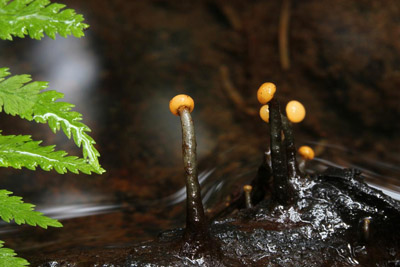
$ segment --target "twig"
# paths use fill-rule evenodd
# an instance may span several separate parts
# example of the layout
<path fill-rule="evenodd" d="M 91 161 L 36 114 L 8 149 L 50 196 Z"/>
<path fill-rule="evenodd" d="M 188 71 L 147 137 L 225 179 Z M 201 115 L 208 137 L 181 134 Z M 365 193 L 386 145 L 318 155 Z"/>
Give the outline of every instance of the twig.
<path fill-rule="evenodd" d="M 282 3 L 281 11 L 280 16 L 278 36 L 279 40 L 279 50 L 281 66 L 283 70 L 289 70 L 290 68 L 289 46 L 288 35 L 289 30 L 290 14 L 290 4 L 291 6 L 290 0 L 283 0 Z"/>
<path fill-rule="evenodd" d="M 221 79 L 222 87 L 224 91 L 227 95 L 228 97 L 238 109 L 247 114 L 247 115 L 254 116 L 258 114 L 257 110 L 251 107 L 247 106 L 247 105 L 236 88 L 233 85 L 229 77 L 229 71 L 227 67 L 225 66 L 221 66 L 220 69 L 220 75 Z"/>

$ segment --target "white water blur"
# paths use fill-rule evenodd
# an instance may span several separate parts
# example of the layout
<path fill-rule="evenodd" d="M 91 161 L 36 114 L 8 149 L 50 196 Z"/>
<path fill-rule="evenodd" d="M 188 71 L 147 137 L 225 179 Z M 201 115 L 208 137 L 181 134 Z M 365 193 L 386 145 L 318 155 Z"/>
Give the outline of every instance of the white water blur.
<path fill-rule="evenodd" d="M 386 187 L 384 187 L 375 183 L 370 181 L 367 179 L 365 182 L 372 187 L 376 189 L 380 190 L 387 195 L 397 200 L 400 200 L 400 187 L 396 186 L 393 186 L 398 189 L 398 191 L 392 190 Z M 339 165 L 327 160 L 315 157 L 314 160 L 320 163 L 320 166 L 319 166 L 321 170 L 325 169 L 328 167 L 344 168 L 344 166 Z M 367 169 L 351 164 L 350 163 L 350 167 L 355 168 L 361 170 L 364 177 L 372 179 L 382 177 L 380 174 L 370 171 Z"/>
<path fill-rule="evenodd" d="M 344 168 L 354 168 L 360 170 L 367 184 L 381 191 L 387 195 L 397 200 L 400 200 L 400 166 L 393 163 L 383 162 L 377 159 L 372 159 L 342 146 L 333 144 L 311 141 L 307 141 L 306 143 L 316 146 L 322 146 L 339 155 L 342 160 L 339 164 L 323 158 L 321 157 L 316 157 L 313 159 L 314 163 L 306 170 L 310 173 L 320 172 L 329 167 Z"/>
<path fill-rule="evenodd" d="M 60 220 L 76 218 L 77 217 L 82 217 L 96 215 L 110 212 L 117 209 L 122 206 L 118 204 L 105 204 L 101 205 L 95 204 L 81 204 L 79 205 L 66 205 L 56 206 L 45 208 L 41 208 L 39 211 L 43 213 L 52 218 Z"/>
<path fill-rule="evenodd" d="M 98 215 L 111 212 L 121 209 L 121 204 L 93 204 L 83 204 L 65 205 L 61 205 L 45 207 L 40 207 L 35 210 L 40 212 L 49 217 L 59 220 L 64 220 L 76 218 L 89 216 Z M 10 226 L 0 228 L 0 233 L 7 233 L 17 231 L 21 228 L 14 225 L 8 225 Z M 0 225 L 6 225 L 6 222 L 0 222 Z"/>
<path fill-rule="evenodd" d="M 183 201 L 186 199 L 186 187 L 184 186 L 173 194 L 161 200 L 161 202 L 166 203 L 167 207 L 168 206 L 174 205 Z M 198 177 L 200 185 L 203 185 L 204 183 L 207 179 L 215 170 L 215 168 L 212 169 L 203 171 L 199 173 Z M 207 197 L 208 191 L 203 197 L 203 203 L 206 202 L 209 197 L 208 195 Z"/>
<path fill-rule="evenodd" d="M 329 167 L 344 168 L 355 168 L 361 171 L 366 183 L 375 188 L 382 191 L 387 195 L 397 200 L 400 200 L 400 186 L 395 184 L 400 182 L 400 167 L 394 164 L 368 158 L 345 147 L 340 145 L 330 143 L 311 141 L 306 141 L 305 143 L 315 146 L 324 146 L 329 152 L 333 152 L 340 157 L 341 162 L 337 163 L 322 157 L 315 157 L 312 162 L 308 162 L 306 168 L 306 172 L 310 174 L 321 173 Z M 232 185 L 232 179 L 238 179 L 245 170 L 237 170 L 235 177 L 228 177 L 231 181 L 229 184 L 224 177 L 215 177 L 215 172 L 222 166 L 215 166 L 214 168 L 201 171 L 199 175 L 199 181 L 202 186 L 203 203 L 207 204 L 217 192 L 224 192 L 228 194 L 230 189 L 228 184 Z M 182 202 L 186 199 L 186 189 L 184 186 L 171 195 L 161 200 L 160 203 L 164 203 L 168 206 L 178 204 Z M 257 161 L 260 157 L 256 156 L 253 160 Z M 229 159 L 229 151 L 225 151 Z M 248 175 L 255 177 L 256 173 Z M 357 159 L 357 163 L 354 163 L 355 159 Z"/>

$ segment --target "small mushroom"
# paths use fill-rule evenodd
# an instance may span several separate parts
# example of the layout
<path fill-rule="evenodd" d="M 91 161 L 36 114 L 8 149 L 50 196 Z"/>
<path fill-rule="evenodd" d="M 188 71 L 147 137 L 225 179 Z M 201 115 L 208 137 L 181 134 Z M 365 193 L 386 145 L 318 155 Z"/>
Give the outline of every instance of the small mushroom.
<path fill-rule="evenodd" d="M 273 97 L 276 91 L 276 85 L 270 82 L 265 82 L 267 83 L 263 83 L 259 88 L 257 92 L 257 98 L 260 103 L 264 105 L 265 104 L 267 104 Z"/>
<path fill-rule="evenodd" d="M 286 113 L 287 117 L 290 121 L 294 123 L 298 123 L 302 121 L 305 117 L 306 113 L 304 106 L 299 102 L 295 100 L 293 100 L 289 102 L 286 107 Z"/>
<path fill-rule="evenodd" d="M 186 178 L 185 180 L 186 184 L 186 190 L 187 194 L 186 205 L 187 212 L 186 216 L 186 226 L 184 238 L 188 243 L 192 242 L 196 243 L 196 240 L 203 240 L 209 238 L 209 233 L 208 226 L 203 207 L 201 193 L 201 188 L 198 180 L 196 150 L 196 142 L 193 121 L 190 114 L 194 107 L 194 101 L 189 95 L 177 95 L 170 101 L 169 106 L 171 113 L 175 115 L 180 116 L 182 129 L 182 144 L 183 160 Z M 191 253 L 190 250 L 185 252 Z"/>
<path fill-rule="evenodd" d="M 304 173 L 305 171 L 306 162 L 313 159 L 315 157 L 315 153 L 313 149 L 311 147 L 307 146 L 302 146 L 298 149 L 298 153 L 301 155 L 301 159 L 299 163 L 299 167 L 300 171 Z"/>
<path fill-rule="evenodd" d="M 243 190 L 245 194 L 245 198 L 246 208 L 252 208 L 251 196 L 252 186 L 250 185 L 244 185 L 243 188 Z"/>
<path fill-rule="evenodd" d="M 299 153 L 302 157 L 303 158 L 307 160 L 311 160 L 313 159 L 315 155 L 314 151 L 311 147 L 307 146 L 301 146 L 298 150 Z"/>

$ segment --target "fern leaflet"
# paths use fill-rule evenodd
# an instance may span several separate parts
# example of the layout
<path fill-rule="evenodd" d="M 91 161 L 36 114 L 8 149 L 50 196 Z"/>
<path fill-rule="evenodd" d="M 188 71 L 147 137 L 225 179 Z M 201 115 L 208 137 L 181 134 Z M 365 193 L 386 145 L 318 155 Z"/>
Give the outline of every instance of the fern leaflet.
<path fill-rule="evenodd" d="M 50 0 L 15 0 L 10 2 L 9 0 L 0 0 L 0 39 L 12 40 L 13 35 L 22 38 L 28 35 L 32 38 L 40 40 L 44 35 L 43 33 L 47 34 L 50 38 L 55 39 L 57 33 L 63 37 L 73 34 L 76 37 L 80 37 L 84 35 L 83 30 L 89 26 L 81 21 L 85 20 L 82 15 L 78 14 L 77 15 L 73 9 L 63 9 L 66 5 L 55 3 L 51 4 Z"/>
<path fill-rule="evenodd" d="M 25 84 L 31 81 L 30 75 L 16 75 L 9 78 L 5 80 L 4 77 L 10 75 L 7 68 L 0 68 L 0 112 L 2 111 L 2 107 L 4 106 L 4 110 L 7 114 L 14 115 L 12 116 L 18 115 L 22 118 L 32 120 L 32 109 L 36 102 L 38 93 L 47 87 L 47 82 L 34 82 L 27 84 Z"/>
<path fill-rule="evenodd" d="M 89 174 L 94 171 L 91 165 L 87 164 L 84 159 L 73 156 L 67 156 L 66 152 L 61 150 L 57 151 L 54 151 L 54 146 L 40 146 L 41 141 L 32 141 L 30 136 L 17 135 L 19 136 L 9 135 L 5 136 L 0 134 L 0 167 L 12 167 L 18 169 L 25 167 L 31 170 L 35 170 L 38 165 L 44 170 L 48 171 L 54 168 L 58 173 L 62 174 L 70 171 L 77 174 L 80 171 L 84 173 Z"/>
<path fill-rule="evenodd" d="M 75 157 L 65 157 L 65 152 L 53 152 L 53 147 L 39 150 L 39 143 L 20 137 L 12 137 L 13 140 L 2 137 L 3 142 L 14 142 L 18 138 L 19 149 L 34 149 L 34 151 L 25 151 L 29 153 L 33 152 L 33 155 L 23 154 L 30 159 L 44 159 L 38 162 L 43 169 L 49 170 L 48 164 L 58 163 L 54 166 L 57 172 L 64 173 L 66 169 L 74 172 L 81 171 L 85 173 L 89 173 L 93 171 L 100 174 L 104 172 L 98 161 L 99 153 L 94 146 L 95 142 L 86 132 L 90 132 L 90 128 L 81 122 L 81 114 L 70 109 L 75 105 L 63 102 L 55 102 L 64 95 L 55 91 L 50 91 L 40 92 L 48 87 L 46 82 L 31 82 L 30 75 L 16 75 L 6 79 L 5 78 L 9 73 L 7 68 L 0 68 L 0 111 L 4 110 L 5 113 L 12 115 L 17 115 L 24 119 L 31 120 L 41 123 L 47 123 L 52 131 L 55 132 L 61 128 L 68 138 L 72 136 L 77 146 L 82 148 L 83 154 L 83 158 L 88 160 L 88 162 L 92 168 L 82 160 L 80 160 Z M 31 168 L 35 168 L 32 163 L 26 162 L 24 167 Z M 40 151 L 46 155 L 34 154 Z M 8 167 L 17 165 L 9 163 Z M 10 147 L 4 146 L 3 149 L 10 149 Z M 2 152 L 2 156 L 10 155 Z M 65 165 L 59 165 L 66 160 Z M 52 157 L 47 158 L 51 153 Z M 14 156 L 19 156 L 15 153 Z"/>
<path fill-rule="evenodd" d="M 47 229 L 48 226 L 57 227 L 62 227 L 62 224 L 56 220 L 45 216 L 41 213 L 33 210 L 35 206 L 31 204 L 23 202 L 21 197 L 15 196 L 9 196 L 12 192 L 5 190 L 0 190 L 0 215 L 1 219 L 7 222 L 14 220 L 18 225 L 23 224 L 28 224 L 32 226 L 36 226 L 37 225 L 43 228 Z"/>
<path fill-rule="evenodd" d="M 16 254 L 12 249 L 6 248 L 5 247 L 4 249 L 3 244 L 5 242 L 0 240 L 0 266 L 5 267 L 20 267 L 29 265 L 28 261 L 22 258 L 16 257 L 15 258 Z"/>

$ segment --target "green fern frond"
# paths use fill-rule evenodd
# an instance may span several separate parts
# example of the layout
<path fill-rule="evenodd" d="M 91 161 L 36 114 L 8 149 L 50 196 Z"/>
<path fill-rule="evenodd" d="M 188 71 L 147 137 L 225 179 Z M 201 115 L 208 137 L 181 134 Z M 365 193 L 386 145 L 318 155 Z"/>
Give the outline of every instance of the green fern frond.
<path fill-rule="evenodd" d="M 37 122 L 42 123 L 47 123 L 54 133 L 62 128 L 63 131 L 68 138 L 73 137 L 74 141 L 78 147 L 82 147 L 83 157 L 88 159 L 90 164 L 100 173 L 104 171 L 100 166 L 98 161 L 99 153 L 94 146 L 95 142 L 86 132 L 91 132 L 90 128 L 84 124 L 80 122 L 81 118 L 81 114 L 70 110 L 75 105 L 63 102 L 54 102 L 63 97 L 63 94 L 55 91 L 47 91 L 39 94 L 38 99 L 33 108 L 34 115 L 33 119 Z"/>
<path fill-rule="evenodd" d="M 2 107 L 4 107 L 4 112 L 13 116 L 18 115 L 22 118 L 32 120 L 32 109 L 35 104 L 37 100 L 37 96 L 41 90 L 47 88 L 47 82 L 36 82 L 28 83 L 32 80 L 29 75 L 16 75 L 4 80 L 4 77 L 10 75 L 7 68 L 0 68 L 0 112 L 2 111 Z"/>
<path fill-rule="evenodd" d="M 0 215 L 1 219 L 7 222 L 14 220 L 18 225 L 23 224 L 28 224 L 32 226 L 39 226 L 43 228 L 47 229 L 48 226 L 57 227 L 62 227 L 62 224 L 56 220 L 45 216 L 41 213 L 33 210 L 35 206 L 31 204 L 23 202 L 21 197 L 15 196 L 9 196 L 12 192 L 5 190 L 0 190 Z"/>
<path fill-rule="evenodd" d="M 9 73 L 7 68 L 0 68 L 0 111 L 4 110 L 5 113 L 12 115 L 17 115 L 24 119 L 31 120 L 41 123 L 47 123 L 53 132 L 59 131 L 60 127 L 69 139 L 72 136 L 77 146 L 82 148 L 83 154 L 83 158 L 88 160 L 91 167 L 90 170 L 100 174 L 104 172 L 98 161 L 99 153 L 94 147 L 95 141 L 86 132 L 90 132 L 90 128 L 81 122 L 81 114 L 70 109 L 75 105 L 63 102 L 55 102 L 59 99 L 63 97 L 63 94 L 53 91 L 40 92 L 48 87 L 46 82 L 31 82 L 31 77 L 28 75 L 16 75 L 6 79 L 5 78 Z M 79 166 L 79 170 L 86 173 L 90 172 L 78 159 L 74 158 L 74 162 Z M 73 159 L 70 157 L 64 157 L 66 152 L 60 152 L 59 159 L 61 154 L 63 159 Z M 66 169 L 76 172 L 74 168 L 67 164 Z M 55 166 L 56 171 L 63 173 L 63 169 L 59 169 Z M 49 169 L 44 162 L 43 169 Z"/>
<path fill-rule="evenodd" d="M 80 171 L 87 174 L 91 174 L 91 171 L 95 171 L 92 166 L 88 164 L 83 158 L 79 158 L 75 156 L 67 156 L 66 152 L 61 150 L 57 151 L 53 151 L 55 146 L 40 146 L 41 141 L 32 141 L 30 136 L 22 135 L 15 136 L 13 135 L 9 135 L 5 136 L 0 134 L 0 167 L 12 167 L 18 169 L 25 167 L 31 170 L 35 170 L 38 165 L 44 170 L 48 171 L 54 168 L 58 173 L 62 174 L 68 171 L 78 174 Z"/>
<path fill-rule="evenodd" d="M 77 15 L 73 9 L 63 9 L 66 5 L 55 3 L 51 4 L 50 0 L 16 0 L 12 1 L 4 0 L 0 0 L 0 39 L 12 40 L 13 35 L 22 38 L 28 35 L 32 38 L 40 40 L 44 35 L 44 33 L 54 40 L 57 33 L 62 37 L 66 37 L 71 34 L 78 38 L 84 35 L 83 30 L 89 26 L 81 21 L 85 20 L 82 15 L 78 14 Z"/>
<path fill-rule="evenodd" d="M 17 255 L 12 249 L 6 248 L 3 247 L 4 241 L 1 241 L 0 239 L 0 266 L 5 267 L 21 267 L 29 265 L 28 261 L 25 260 L 25 259 L 17 257 L 14 257 Z"/>

